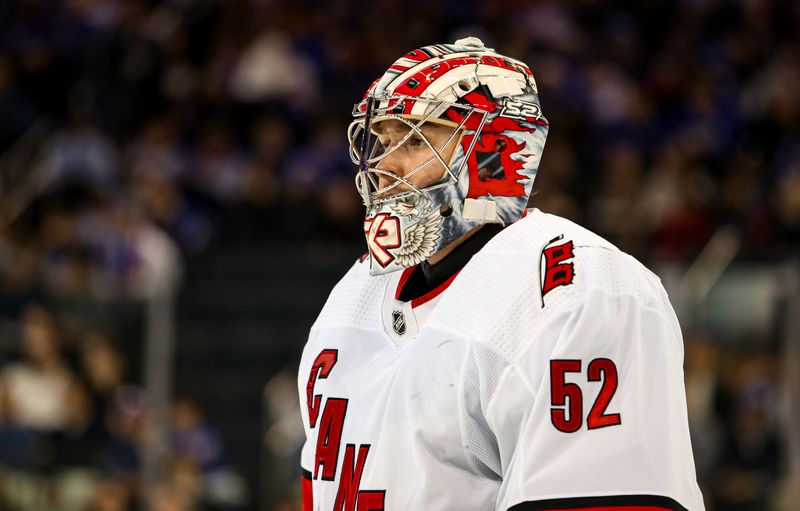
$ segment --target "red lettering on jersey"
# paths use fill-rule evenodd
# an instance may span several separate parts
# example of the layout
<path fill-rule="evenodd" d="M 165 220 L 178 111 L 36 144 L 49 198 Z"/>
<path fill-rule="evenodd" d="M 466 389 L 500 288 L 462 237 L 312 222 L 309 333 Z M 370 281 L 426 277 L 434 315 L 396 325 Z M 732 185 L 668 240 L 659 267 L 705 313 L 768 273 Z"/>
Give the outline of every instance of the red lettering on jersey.
<path fill-rule="evenodd" d="M 385 490 L 381 491 L 359 491 L 362 474 L 370 448 L 369 444 L 359 445 L 357 457 L 355 451 L 357 447 L 353 444 L 347 444 L 344 456 L 339 486 L 332 511 L 383 511 L 384 507 Z"/>
<path fill-rule="evenodd" d="M 542 297 L 556 287 L 572 284 L 574 276 L 574 263 L 565 261 L 574 257 L 573 251 L 574 247 L 572 240 L 558 245 L 548 246 L 543 250 L 542 255 L 544 262 L 542 285 Z M 550 241 L 550 244 L 562 238 L 561 236 Z"/>
<path fill-rule="evenodd" d="M 583 392 L 581 386 L 575 383 L 566 381 L 566 373 L 580 373 L 582 366 L 581 360 L 568 360 L 550 360 L 551 395 L 551 421 L 555 428 L 566 433 L 572 433 L 577 431 L 582 427 L 583 399 Z M 621 424 L 621 413 L 606 414 L 606 410 L 617 390 L 618 376 L 616 365 L 612 360 L 605 358 L 595 358 L 588 364 L 587 381 L 594 382 L 602 381 L 602 387 L 587 417 L 587 428 L 591 430 Z"/>
<path fill-rule="evenodd" d="M 360 445 L 357 458 L 354 463 L 355 451 L 355 444 L 347 444 L 344 457 L 340 482 L 333 509 L 335 511 L 355 511 L 356 502 L 358 494 L 358 489 L 369 449 L 370 445 Z"/>
<path fill-rule="evenodd" d="M 348 400 L 339 398 L 328 398 L 323 412 L 317 439 L 315 458 L 314 478 L 318 480 L 320 466 L 322 466 L 322 480 L 333 481 L 335 478 L 338 456 Z"/>
<path fill-rule="evenodd" d="M 356 511 L 384 511 L 385 490 L 378 491 L 358 491 L 358 502 Z"/>
<path fill-rule="evenodd" d="M 400 223 L 398 218 L 385 213 L 380 213 L 374 217 L 365 219 L 364 230 L 367 240 L 368 247 L 370 252 L 374 258 L 381 266 L 385 267 L 395 259 L 388 249 L 396 248 L 400 246 Z"/>
<path fill-rule="evenodd" d="M 617 389 L 618 381 L 618 374 L 616 366 L 612 360 L 605 358 L 598 358 L 591 361 L 588 367 L 588 380 L 593 382 L 602 381 L 603 383 L 599 394 L 587 418 L 587 425 L 589 429 L 594 429 L 621 424 L 621 417 L 619 413 L 608 414 L 604 413 Z"/>
<path fill-rule="evenodd" d="M 566 382 L 566 373 L 581 372 L 581 360 L 550 360 L 551 395 L 551 421 L 555 428 L 563 432 L 572 433 L 580 429 L 582 424 L 583 402 L 581 388 L 576 384 Z"/>
<path fill-rule="evenodd" d="M 313 394 L 315 385 L 317 378 L 325 379 L 329 376 L 331 370 L 338 360 L 338 350 L 332 349 L 325 349 L 316 358 L 311 368 L 306 389 L 307 404 L 310 428 L 314 428 L 316 424 L 322 396 Z"/>
<path fill-rule="evenodd" d="M 333 509 L 337 511 L 384 511 L 385 490 L 373 491 L 360 491 L 359 487 L 370 444 L 360 445 L 356 457 L 355 444 L 347 444 L 344 456 L 337 495 Z M 337 464 L 348 403 L 348 399 L 329 397 L 322 412 L 316 443 L 313 479 L 332 481 L 336 480 Z M 322 394 L 313 394 L 317 378 L 326 379 L 338 360 L 338 351 L 334 349 L 327 349 L 320 352 L 312 364 L 306 389 L 306 393 L 310 427 L 315 429 L 322 399 Z M 303 511 L 310 510 L 313 502 L 311 476 L 309 472 L 308 478 L 303 480 L 302 491 Z"/>

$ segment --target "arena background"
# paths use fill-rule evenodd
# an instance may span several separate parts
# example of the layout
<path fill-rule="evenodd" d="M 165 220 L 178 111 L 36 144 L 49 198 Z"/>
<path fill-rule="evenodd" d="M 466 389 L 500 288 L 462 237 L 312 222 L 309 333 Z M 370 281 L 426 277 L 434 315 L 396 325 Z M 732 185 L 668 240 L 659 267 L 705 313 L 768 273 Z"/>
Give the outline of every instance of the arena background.
<path fill-rule="evenodd" d="M 686 384 L 697 470 L 709 510 L 800 510 L 798 466 L 800 302 L 800 6 L 791 0 L 572 1 L 395 0 L 285 1 L 279 0 L 66 0 L 4 0 L 0 6 L 0 509 L 25 511 L 210 510 L 298 510 L 300 426 L 294 374 L 306 333 L 333 284 L 363 251 L 360 207 L 344 135 L 353 102 L 392 60 L 414 47 L 473 35 L 532 66 L 551 128 L 532 205 L 574 220 L 602 234 L 661 274 L 681 319 L 686 343 Z"/>

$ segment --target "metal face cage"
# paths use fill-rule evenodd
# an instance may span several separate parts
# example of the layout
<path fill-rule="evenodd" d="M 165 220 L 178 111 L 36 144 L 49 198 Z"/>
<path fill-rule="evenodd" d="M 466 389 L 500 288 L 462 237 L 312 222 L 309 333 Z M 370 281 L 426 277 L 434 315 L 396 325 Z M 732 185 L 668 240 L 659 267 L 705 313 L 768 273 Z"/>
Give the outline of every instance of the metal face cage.
<path fill-rule="evenodd" d="M 353 107 L 354 120 L 348 128 L 349 150 L 351 159 L 358 167 L 356 186 L 367 208 L 413 195 L 421 194 L 425 191 L 456 183 L 477 140 L 477 136 L 472 136 L 467 148 L 461 142 L 463 135 L 480 133 L 487 116 L 487 112 L 468 104 L 398 95 L 375 98 L 370 96 Z M 381 161 L 415 136 L 419 137 L 431 152 L 432 156 L 400 176 L 381 167 Z M 409 129 L 398 142 L 389 147 L 382 146 L 375 130 L 377 124 L 390 119 L 397 120 Z M 429 184 L 418 186 L 412 183 L 414 176 L 434 161 L 438 161 L 444 169 L 441 179 Z M 422 128 L 428 123 L 450 127 L 451 131 L 439 147 L 435 147 Z M 456 138 L 464 151 L 464 157 L 457 161 L 457 149 L 450 161 L 445 161 L 441 153 Z M 458 163 L 457 168 L 452 167 L 452 163 Z"/>

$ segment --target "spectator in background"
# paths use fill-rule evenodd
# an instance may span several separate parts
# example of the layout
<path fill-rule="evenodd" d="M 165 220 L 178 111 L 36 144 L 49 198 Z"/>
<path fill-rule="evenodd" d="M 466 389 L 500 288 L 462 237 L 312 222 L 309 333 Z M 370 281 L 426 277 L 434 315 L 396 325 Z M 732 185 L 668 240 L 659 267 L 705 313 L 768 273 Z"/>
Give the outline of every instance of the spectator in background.
<path fill-rule="evenodd" d="M 235 142 L 231 126 L 227 122 L 220 120 L 210 120 L 203 127 L 196 145 L 193 149 L 187 168 L 186 180 L 198 187 L 205 194 L 220 204 L 230 204 L 238 200 L 242 195 L 242 190 L 246 165 L 245 156 Z"/>
<path fill-rule="evenodd" d="M 777 197 L 775 231 L 773 235 L 777 241 L 797 246 L 800 242 L 800 157 L 779 179 L 775 187 Z"/>
<path fill-rule="evenodd" d="M 0 377 L 0 467 L 27 469 L 31 464 L 30 456 L 36 446 L 37 436 L 32 432 L 22 427 L 18 426 L 10 420 L 11 411 L 8 393 L 4 381 Z M 0 503 L 3 498 L 0 494 Z"/>
<path fill-rule="evenodd" d="M 81 372 L 95 401 L 105 409 L 124 380 L 125 368 L 125 363 L 121 355 L 108 336 L 100 332 L 88 332 L 81 341 L 80 352 L 80 364 Z"/>
<path fill-rule="evenodd" d="M 781 468 L 783 447 L 777 428 L 776 364 L 771 355 L 761 353 L 753 355 L 744 354 L 730 361 L 728 369 L 730 373 L 721 397 L 720 410 L 725 427 L 721 444 L 720 456 L 713 479 L 712 497 L 715 509 L 730 511 L 758 511 L 772 508 L 774 483 Z"/>
<path fill-rule="evenodd" d="M 166 231 L 186 255 L 193 255 L 202 251 L 210 241 L 213 235 L 213 226 L 202 207 L 191 201 L 176 183 L 155 174 L 143 174 L 136 177 L 131 186 L 135 201 L 124 214 L 130 221 L 139 216 L 139 222 L 127 222 L 128 226 L 152 222 Z"/>
<path fill-rule="evenodd" d="M 170 468 L 171 485 L 173 490 L 195 501 L 218 507 L 233 507 L 243 504 L 245 498 L 243 481 L 230 469 L 225 459 L 221 432 L 211 425 L 195 402 L 186 398 L 176 398 L 172 404 L 170 419 L 171 426 L 169 435 L 172 452 L 172 462 Z"/>
<path fill-rule="evenodd" d="M 192 401 L 186 398 L 177 398 L 172 405 L 171 416 L 171 444 L 175 453 L 191 460 L 196 463 L 205 471 L 211 471 L 223 465 L 222 452 L 222 440 L 219 432 L 210 426 L 197 405 Z"/>
<path fill-rule="evenodd" d="M 109 190 L 120 178 L 117 159 L 117 149 L 89 116 L 89 112 L 80 111 L 73 114 L 71 121 L 54 136 L 46 158 L 44 180 L 59 184 L 79 184 L 88 185 L 99 190 Z"/>
<path fill-rule="evenodd" d="M 99 482 L 95 488 L 95 492 L 88 506 L 87 511 L 131 511 L 134 509 L 133 502 L 132 488 L 121 481 L 113 479 L 107 479 Z"/>
<path fill-rule="evenodd" d="M 349 158 L 341 149 L 341 125 L 336 118 L 325 118 L 313 129 L 310 140 L 290 153 L 284 165 L 281 177 L 284 192 L 294 208 L 313 212 L 315 218 L 310 221 L 311 227 L 322 235 L 337 239 L 352 237 L 352 227 L 359 227 L 353 220 L 360 218 L 358 212 L 361 208 L 361 202 L 352 185 L 353 178 Z"/>
<path fill-rule="evenodd" d="M 284 116 L 276 114 L 267 113 L 256 118 L 251 125 L 249 133 L 249 141 L 251 149 L 251 163 L 246 177 L 243 191 L 245 201 L 264 207 L 274 206 L 280 197 L 283 184 L 278 172 L 285 164 L 287 155 L 294 141 L 293 128 Z"/>
<path fill-rule="evenodd" d="M 170 115 L 158 115 L 145 120 L 141 131 L 129 144 L 125 152 L 127 173 L 132 181 L 145 176 L 173 181 L 177 181 L 185 169 L 185 155 L 181 149 L 175 120 Z"/>
<path fill-rule="evenodd" d="M 601 169 L 603 188 L 597 200 L 591 202 L 589 206 L 589 215 L 601 231 L 634 253 L 641 253 L 642 232 L 645 226 L 642 222 L 647 218 L 643 214 L 644 204 L 638 199 L 644 168 L 643 156 L 640 150 L 628 144 L 618 144 L 608 148 Z"/>
<path fill-rule="evenodd" d="M 232 72 L 229 87 L 231 95 L 235 100 L 245 103 L 256 103 L 268 100 L 283 100 L 299 111 L 307 111 L 315 104 L 319 94 L 316 70 L 312 62 L 293 47 L 293 42 L 287 33 L 277 28 L 266 28 L 254 38 L 241 54 Z"/>
<path fill-rule="evenodd" d="M 128 385 L 123 385 L 118 388 L 103 418 L 104 424 L 108 432 L 102 459 L 97 463 L 104 474 L 128 485 L 130 491 L 134 491 L 135 477 L 140 464 L 139 451 L 146 434 L 145 421 L 145 414 L 146 406 L 144 393 L 138 388 Z"/>
<path fill-rule="evenodd" d="M 56 320 L 51 311 L 39 305 L 31 305 L 24 310 L 22 318 L 23 360 L 3 367 L 0 377 L 7 396 L 8 420 L 15 425 L 41 432 L 49 432 L 67 429 L 70 421 L 69 397 L 72 387 L 77 384 L 74 376 L 62 354 L 62 342 Z"/>
<path fill-rule="evenodd" d="M 150 505 L 153 511 L 199 511 L 199 506 L 191 495 L 176 487 L 164 484 L 158 487 L 150 497 Z"/>
<path fill-rule="evenodd" d="M 43 462 L 44 473 L 60 475 L 72 475 L 81 474 L 79 485 L 85 487 L 91 484 L 95 467 L 104 438 L 100 432 L 93 428 L 94 411 L 88 391 L 76 377 L 65 396 L 66 417 L 62 428 L 47 435 L 45 442 L 46 457 Z"/>
<path fill-rule="evenodd" d="M 41 254 L 37 247 L 18 239 L 8 230 L 0 232 L 0 315 L 6 318 L 19 318 L 25 304 L 40 298 L 41 283 L 39 268 L 40 270 Z"/>
<path fill-rule="evenodd" d="M 714 472 L 719 457 L 721 430 L 716 408 L 719 391 L 719 351 L 716 343 L 708 335 L 696 334 L 687 336 L 685 344 L 685 380 L 690 429 L 698 479 L 705 487 L 705 482 L 709 480 Z M 703 488 L 705 493 L 709 488 Z"/>

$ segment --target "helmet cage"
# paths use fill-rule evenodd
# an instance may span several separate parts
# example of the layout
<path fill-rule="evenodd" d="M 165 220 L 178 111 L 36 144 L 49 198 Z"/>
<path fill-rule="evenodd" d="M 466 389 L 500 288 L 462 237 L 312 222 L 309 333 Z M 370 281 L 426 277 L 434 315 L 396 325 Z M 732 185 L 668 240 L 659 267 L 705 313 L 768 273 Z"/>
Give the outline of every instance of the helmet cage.
<path fill-rule="evenodd" d="M 456 184 L 467 163 L 468 158 L 461 158 L 458 168 L 451 168 L 455 155 L 446 162 L 440 153 L 457 137 L 461 138 L 468 127 L 480 133 L 489 112 L 471 105 L 403 95 L 376 97 L 369 96 L 353 107 L 354 120 L 348 128 L 349 150 L 351 159 L 358 167 L 356 186 L 367 208 L 387 202 L 402 199 L 409 196 L 421 194 L 425 191 Z M 404 144 L 414 135 L 418 136 L 432 152 L 432 156 L 401 176 L 379 167 L 381 161 Z M 375 123 L 391 119 L 400 122 L 410 128 L 397 143 L 385 149 L 371 126 Z M 411 181 L 414 176 L 436 159 L 445 170 L 441 179 L 424 186 L 413 185 Z M 441 126 L 448 126 L 453 129 L 439 147 L 435 147 L 421 128 L 428 122 Z M 471 137 L 469 145 L 462 148 L 465 155 L 470 155 L 478 137 Z M 390 183 L 384 186 L 379 185 L 382 178 Z M 422 110 L 423 114 L 413 113 Z M 401 192 L 394 193 L 399 187 Z"/>

